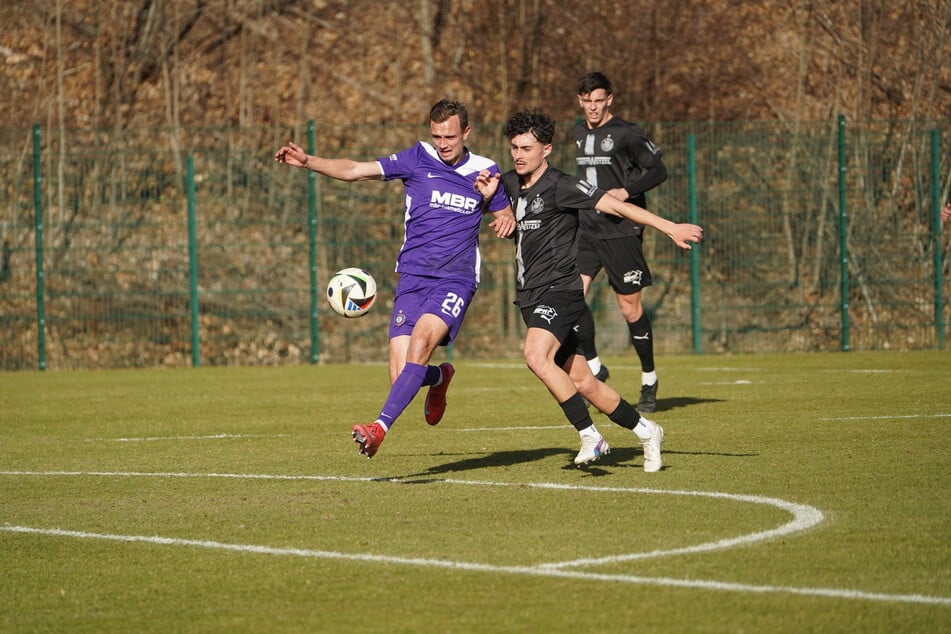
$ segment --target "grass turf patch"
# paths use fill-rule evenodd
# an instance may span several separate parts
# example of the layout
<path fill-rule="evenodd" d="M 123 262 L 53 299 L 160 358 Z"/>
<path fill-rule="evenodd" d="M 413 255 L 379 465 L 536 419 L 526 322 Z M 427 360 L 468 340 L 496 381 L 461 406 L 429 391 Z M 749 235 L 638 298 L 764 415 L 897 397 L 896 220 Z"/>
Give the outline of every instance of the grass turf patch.
<path fill-rule="evenodd" d="M 0 493 L 0 629 L 94 631 L 242 630 L 327 631 L 564 631 L 653 628 L 686 631 L 943 629 L 951 625 L 951 483 L 947 352 L 672 357 L 659 359 L 661 390 L 655 419 L 667 429 L 664 471 L 645 475 L 637 439 L 598 413 L 592 416 L 614 451 L 586 469 L 571 465 L 579 440 L 541 384 L 521 365 L 458 362 L 445 419 L 434 429 L 423 423 L 421 393 L 369 461 L 357 454 L 348 429 L 374 419 L 387 391 L 385 366 L 321 366 L 3 374 L 0 383 Z M 764 541 L 665 556 L 641 555 L 719 542 L 776 528 L 792 518 L 787 510 L 730 496 L 769 498 L 819 510 L 823 520 L 813 527 Z M 608 359 L 615 388 L 635 400 L 639 370 L 626 359 Z M 12 532 L 16 526 L 73 531 L 64 535 Z M 543 566 L 584 559 L 599 561 L 556 568 Z M 118 539 L 168 537 L 167 543 Z"/>

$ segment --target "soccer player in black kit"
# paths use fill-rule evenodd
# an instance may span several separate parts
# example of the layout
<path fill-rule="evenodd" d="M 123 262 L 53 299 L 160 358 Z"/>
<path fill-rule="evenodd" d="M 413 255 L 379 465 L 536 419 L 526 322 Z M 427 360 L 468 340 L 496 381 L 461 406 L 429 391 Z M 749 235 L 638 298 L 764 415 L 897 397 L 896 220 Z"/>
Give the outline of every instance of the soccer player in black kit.
<path fill-rule="evenodd" d="M 702 228 L 691 224 L 677 224 L 611 196 L 599 188 L 550 166 L 547 159 L 552 150 L 555 125 L 550 117 L 538 111 L 523 111 L 514 115 L 506 122 L 504 132 L 509 141 L 515 169 L 493 178 L 486 170 L 479 174 L 475 186 L 485 196 L 491 196 L 501 181 L 516 216 L 516 302 L 528 327 L 524 343 L 524 357 L 527 365 L 549 390 L 581 437 L 581 449 L 573 461 L 579 465 L 593 461 L 609 451 L 609 447 L 594 425 L 584 401 L 588 401 L 617 424 L 631 430 L 638 436 L 644 451 L 644 471 L 655 472 L 662 468 L 661 446 L 665 435 L 661 426 L 642 416 L 609 385 L 595 378 L 579 346 L 575 327 L 586 307 L 581 279 L 576 263 L 579 211 L 591 208 L 652 227 L 664 233 L 683 249 L 702 239 Z"/>
<path fill-rule="evenodd" d="M 577 176 L 621 199 L 646 209 L 645 192 L 663 183 L 668 175 L 659 150 L 639 126 L 612 114 L 610 110 L 613 101 L 612 84 L 603 73 L 591 72 L 581 77 L 577 86 L 578 101 L 585 117 L 574 126 Z M 654 364 L 653 333 L 650 321 L 643 309 L 641 291 L 652 283 L 651 274 L 642 250 L 643 225 L 620 217 L 602 214 L 593 208 L 582 211 L 578 261 L 586 296 L 591 283 L 603 266 L 614 291 L 621 312 L 628 325 L 631 342 L 641 362 L 641 394 L 637 409 L 641 412 L 655 412 L 658 381 Z M 609 372 L 600 362 L 597 353 L 594 320 L 589 310 L 579 323 L 579 335 L 589 364 L 598 379 L 606 380 Z"/>

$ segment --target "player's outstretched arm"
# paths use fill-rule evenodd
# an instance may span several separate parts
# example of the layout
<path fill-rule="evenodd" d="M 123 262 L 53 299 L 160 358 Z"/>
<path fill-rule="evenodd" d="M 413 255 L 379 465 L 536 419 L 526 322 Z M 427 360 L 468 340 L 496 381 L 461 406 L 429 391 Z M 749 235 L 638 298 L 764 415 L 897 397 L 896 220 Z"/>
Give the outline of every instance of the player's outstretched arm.
<path fill-rule="evenodd" d="M 599 211 L 623 217 L 643 225 L 649 226 L 667 235 L 681 248 L 690 249 L 690 243 L 698 243 L 702 240 L 703 230 L 700 226 L 688 223 L 675 223 L 659 216 L 639 206 L 620 201 L 610 195 L 604 194 L 595 206 Z"/>
<path fill-rule="evenodd" d="M 306 168 L 332 178 L 345 181 L 373 180 L 382 178 L 382 171 L 377 161 L 359 162 L 348 159 L 333 159 L 325 158 L 315 155 L 309 155 L 299 146 L 292 142 L 288 143 L 275 153 L 275 161 L 282 164 Z"/>

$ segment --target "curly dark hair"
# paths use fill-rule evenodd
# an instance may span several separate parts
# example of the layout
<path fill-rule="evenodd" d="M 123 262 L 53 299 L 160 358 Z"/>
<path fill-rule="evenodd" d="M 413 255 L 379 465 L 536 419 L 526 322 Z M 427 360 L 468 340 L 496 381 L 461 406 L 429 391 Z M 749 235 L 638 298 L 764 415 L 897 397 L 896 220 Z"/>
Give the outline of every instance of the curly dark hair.
<path fill-rule="evenodd" d="M 551 144 L 555 134 L 555 123 L 553 118 L 536 109 L 518 112 L 510 117 L 504 126 L 503 135 L 510 140 L 518 135 L 531 132 L 536 139 L 543 144 Z"/>

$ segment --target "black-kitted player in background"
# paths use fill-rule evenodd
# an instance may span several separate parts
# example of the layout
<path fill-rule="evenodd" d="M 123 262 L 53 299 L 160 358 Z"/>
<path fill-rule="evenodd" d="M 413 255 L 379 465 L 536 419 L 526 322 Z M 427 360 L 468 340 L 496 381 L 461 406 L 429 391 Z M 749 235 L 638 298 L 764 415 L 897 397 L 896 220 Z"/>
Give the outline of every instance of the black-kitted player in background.
<path fill-rule="evenodd" d="M 662 161 L 662 153 L 640 127 L 612 114 L 610 110 L 613 100 L 612 83 L 602 72 L 591 72 L 580 78 L 577 89 L 578 101 L 585 117 L 574 126 L 577 176 L 619 199 L 646 209 L 646 192 L 667 180 L 667 171 Z M 586 296 L 593 278 L 604 268 L 630 333 L 630 339 L 641 363 L 641 392 L 638 411 L 655 412 L 658 381 L 654 363 L 653 332 L 649 318 L 643 309 L 641 291 L 653 282 L 642 248 L 643 226 L 624 218 L 589 210 L 582 211 L 578 261 Z M 595 342 L 595 325 L 589 310 L 579 323 L 579 337 L 592 372 L 602 381 L 608 378 L 608 369 L 600 363 Z"/>

